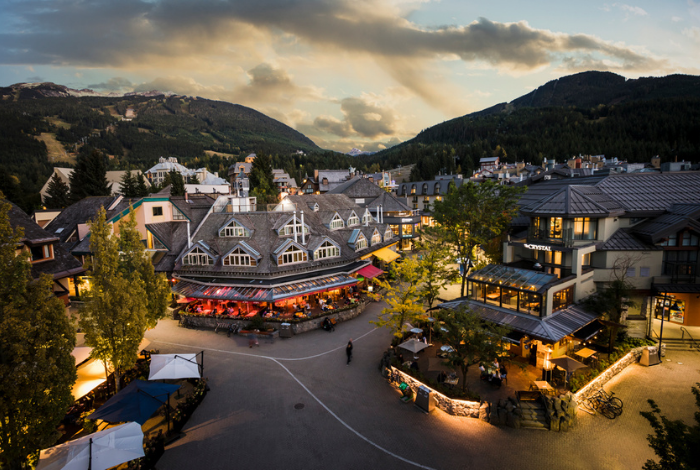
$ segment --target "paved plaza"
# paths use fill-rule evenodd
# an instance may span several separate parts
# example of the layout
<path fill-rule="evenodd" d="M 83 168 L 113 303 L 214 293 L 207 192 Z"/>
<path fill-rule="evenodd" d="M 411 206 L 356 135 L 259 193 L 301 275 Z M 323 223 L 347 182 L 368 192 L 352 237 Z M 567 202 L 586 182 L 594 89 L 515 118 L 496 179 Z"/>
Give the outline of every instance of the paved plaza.
<path fill-rule="evenodd" d="M 373 302 L 358 318 L 338 325 L 333 333 L 320 330 L 271 343 L 261 340 L 259 347 L 249 349 L 247 338 L 178 327 L 176 321 L 164 320 L 146 335 L 161 353 L 194 352 L 204 351 L 204 373 L 212 389 L 184 428 L 186 436 L 171 444 L 157 465 L 161 470 L 250 468 L 255 469 L 398 469 L 423 468 L 446 469 L 545 469 L 640 469 L 646 459 L 655 457 L 645 441 L 651 429 L 638 411 L 648 409 L 647 398 L 654 398 L 668 417 L 691 422 L 695 407 L 690 387 L 700 380 L 700 353 L 668 351 L 667 360 L 655 367 L 631 366 L 604 387 L 624 400 L 624 415 L 613 421 L 579 412 L 579 423 L 569 434 L 495 427 L 477 420 L 455 417 L 438 410 L 428 415 L 412 405 L 401 403 L 398 395 L 379 374 L 378 363 L 391 338 L 390 331 L 369 324 L 386 304 Z M 345 346 L 349 338 L 354 338 L 353 362 L 346 367 Z"/>

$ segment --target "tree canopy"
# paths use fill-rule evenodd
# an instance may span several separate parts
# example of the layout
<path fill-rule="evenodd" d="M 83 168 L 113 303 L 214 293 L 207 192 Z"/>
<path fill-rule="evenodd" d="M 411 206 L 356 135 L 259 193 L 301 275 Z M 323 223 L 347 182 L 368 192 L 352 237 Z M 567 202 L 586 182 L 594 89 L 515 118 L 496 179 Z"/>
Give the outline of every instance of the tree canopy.
<path fill-rule="evenodd" d="M 45 205 L 48 209 L 62 209 L 68 206 L 70 202 L 69 186 L 60 178 L 59 178 L 57 173 L 54 173 L 47 188 L 47 196 L 44 201 Z"/>
<path fill-rule="evenodd" d="M 251 171 L 249 175 L 251 191 L 250 195 L 256 197 L 258 204 L 273 204 L 278 202 L 279 193 L 274 181 L 272 170 L 272 166 L 270 157 L 263 153 L 259 153 L 253 161 Z"/>
<path fill-rule="evenodd" d="M 81 153 L 78 157 L 75 169 L 70 177 L 70 192 L 72 201 L 76 202 L 91 196 L 109 196 L 111 193 L 111 185 L 109 185 L 106 176 L 105 156 L 95 149 L 89 153 L 85 154 Z"/>
<path fill-rule="evenodd" d="M 53 278 L 43 274 L 38 280 L 31 282 L 31 267 L 26 250 L 16 257 L 15 249 L 22 235 L 22 229 L 13 231 L 8 218 L 9 205 L 0 199 L 0 294 L 3 300 L 0 305 L 0 407 L 3 413 L 0 422 L 0 467 L 14 469 L 23 468 L 29 457 L 37 454 L 39 450 L 53 445 L 55 430 L 73 400 L 71 390 L 76 378 L 75 362 L 71 353 L 75 345 L 75 331 L 66 314 L 64 304 L 53 294 Z"/>

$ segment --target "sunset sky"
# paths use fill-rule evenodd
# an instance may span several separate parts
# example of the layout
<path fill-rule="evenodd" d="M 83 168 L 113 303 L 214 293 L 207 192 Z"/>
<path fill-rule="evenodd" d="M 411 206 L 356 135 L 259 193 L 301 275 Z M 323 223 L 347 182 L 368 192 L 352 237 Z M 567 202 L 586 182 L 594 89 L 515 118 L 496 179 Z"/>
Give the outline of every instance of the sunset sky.
<path fill-rule="evenodd" d="M 607 70 L 632 78 L 680 73 L 700 75 L 700 1 L 646 1 L 627 4 L 572 1 L 484 1 L 448 0 L 435 1 L 373 0 L 82 0 L 0 0 L 0 84 L 49 81 L 75 88 L 90 88 L 100 92 L 160 90 L 233 102 L 252 107 L 299 130 L 322 147 L 347 152 L 353 147 L 374 151 L 413 137 L 421 130 L 448 119 L 514 99 L 555 78 L 586 70 Z"/>

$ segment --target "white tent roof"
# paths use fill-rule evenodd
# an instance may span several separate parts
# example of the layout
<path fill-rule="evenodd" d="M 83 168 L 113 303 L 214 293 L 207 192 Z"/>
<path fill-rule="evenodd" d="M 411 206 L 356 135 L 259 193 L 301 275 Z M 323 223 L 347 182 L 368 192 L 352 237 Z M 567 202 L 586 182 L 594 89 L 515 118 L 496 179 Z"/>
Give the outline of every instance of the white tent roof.
<path fill-rule="evenodd" d="M 92 453 L 91 470 L 105 470 L 125 462 L 139 458 L 144 457 L 143 442 L 143 433 L 140 425 L 134 422 L 130 422 L 125 424 L 111 428 L 56 446 L 41 451 L 40 458 L 37 470 L 81 470 L 88 469 L 90 462 L 90 453 Z"/>
<path fill-rule="evenodd" d="M 149 380 L 170 379 L 197 378 L 201 378 L 200 369 L 197 360 L 197 354 L 160 354 L 156 355 L 151 355 L 151 359 Z"/>

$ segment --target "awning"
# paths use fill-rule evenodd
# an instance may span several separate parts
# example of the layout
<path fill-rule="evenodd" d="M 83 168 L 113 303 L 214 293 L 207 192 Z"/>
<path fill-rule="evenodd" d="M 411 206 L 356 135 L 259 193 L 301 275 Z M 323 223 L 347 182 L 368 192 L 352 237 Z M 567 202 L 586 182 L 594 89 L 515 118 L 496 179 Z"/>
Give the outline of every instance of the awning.
<path fill-rule="evenodd" d="M 72 389 L 73 398 L 77 400 L 82 397 L 101 384 L 106 381 L 105 367 L 102 361 L 93 359 L 89 361 L 77 369 L 77 379 Z"/>
<path fill-rule="evenodd" d="M 369 279 L 372 278 L 376 277 L 384 273 L 381 269 L 377 268 L 372 265 L 369 265 L 357 271 L 357 274 Z"/>
<path fill-rule="evenodd" d="M 604 326 L 600 322 L 596 320 L 581 328 L 573 333 L 575 337 L 584 341 L 588 340 L 597 334 Z"/>
<path fill-rule="evenodd" d="M 400 255 L 386 247 L 378 250 L 372 254 L 378 258 L 386 262 L 391 262 L 395 260 L 400 257 Z"/>

